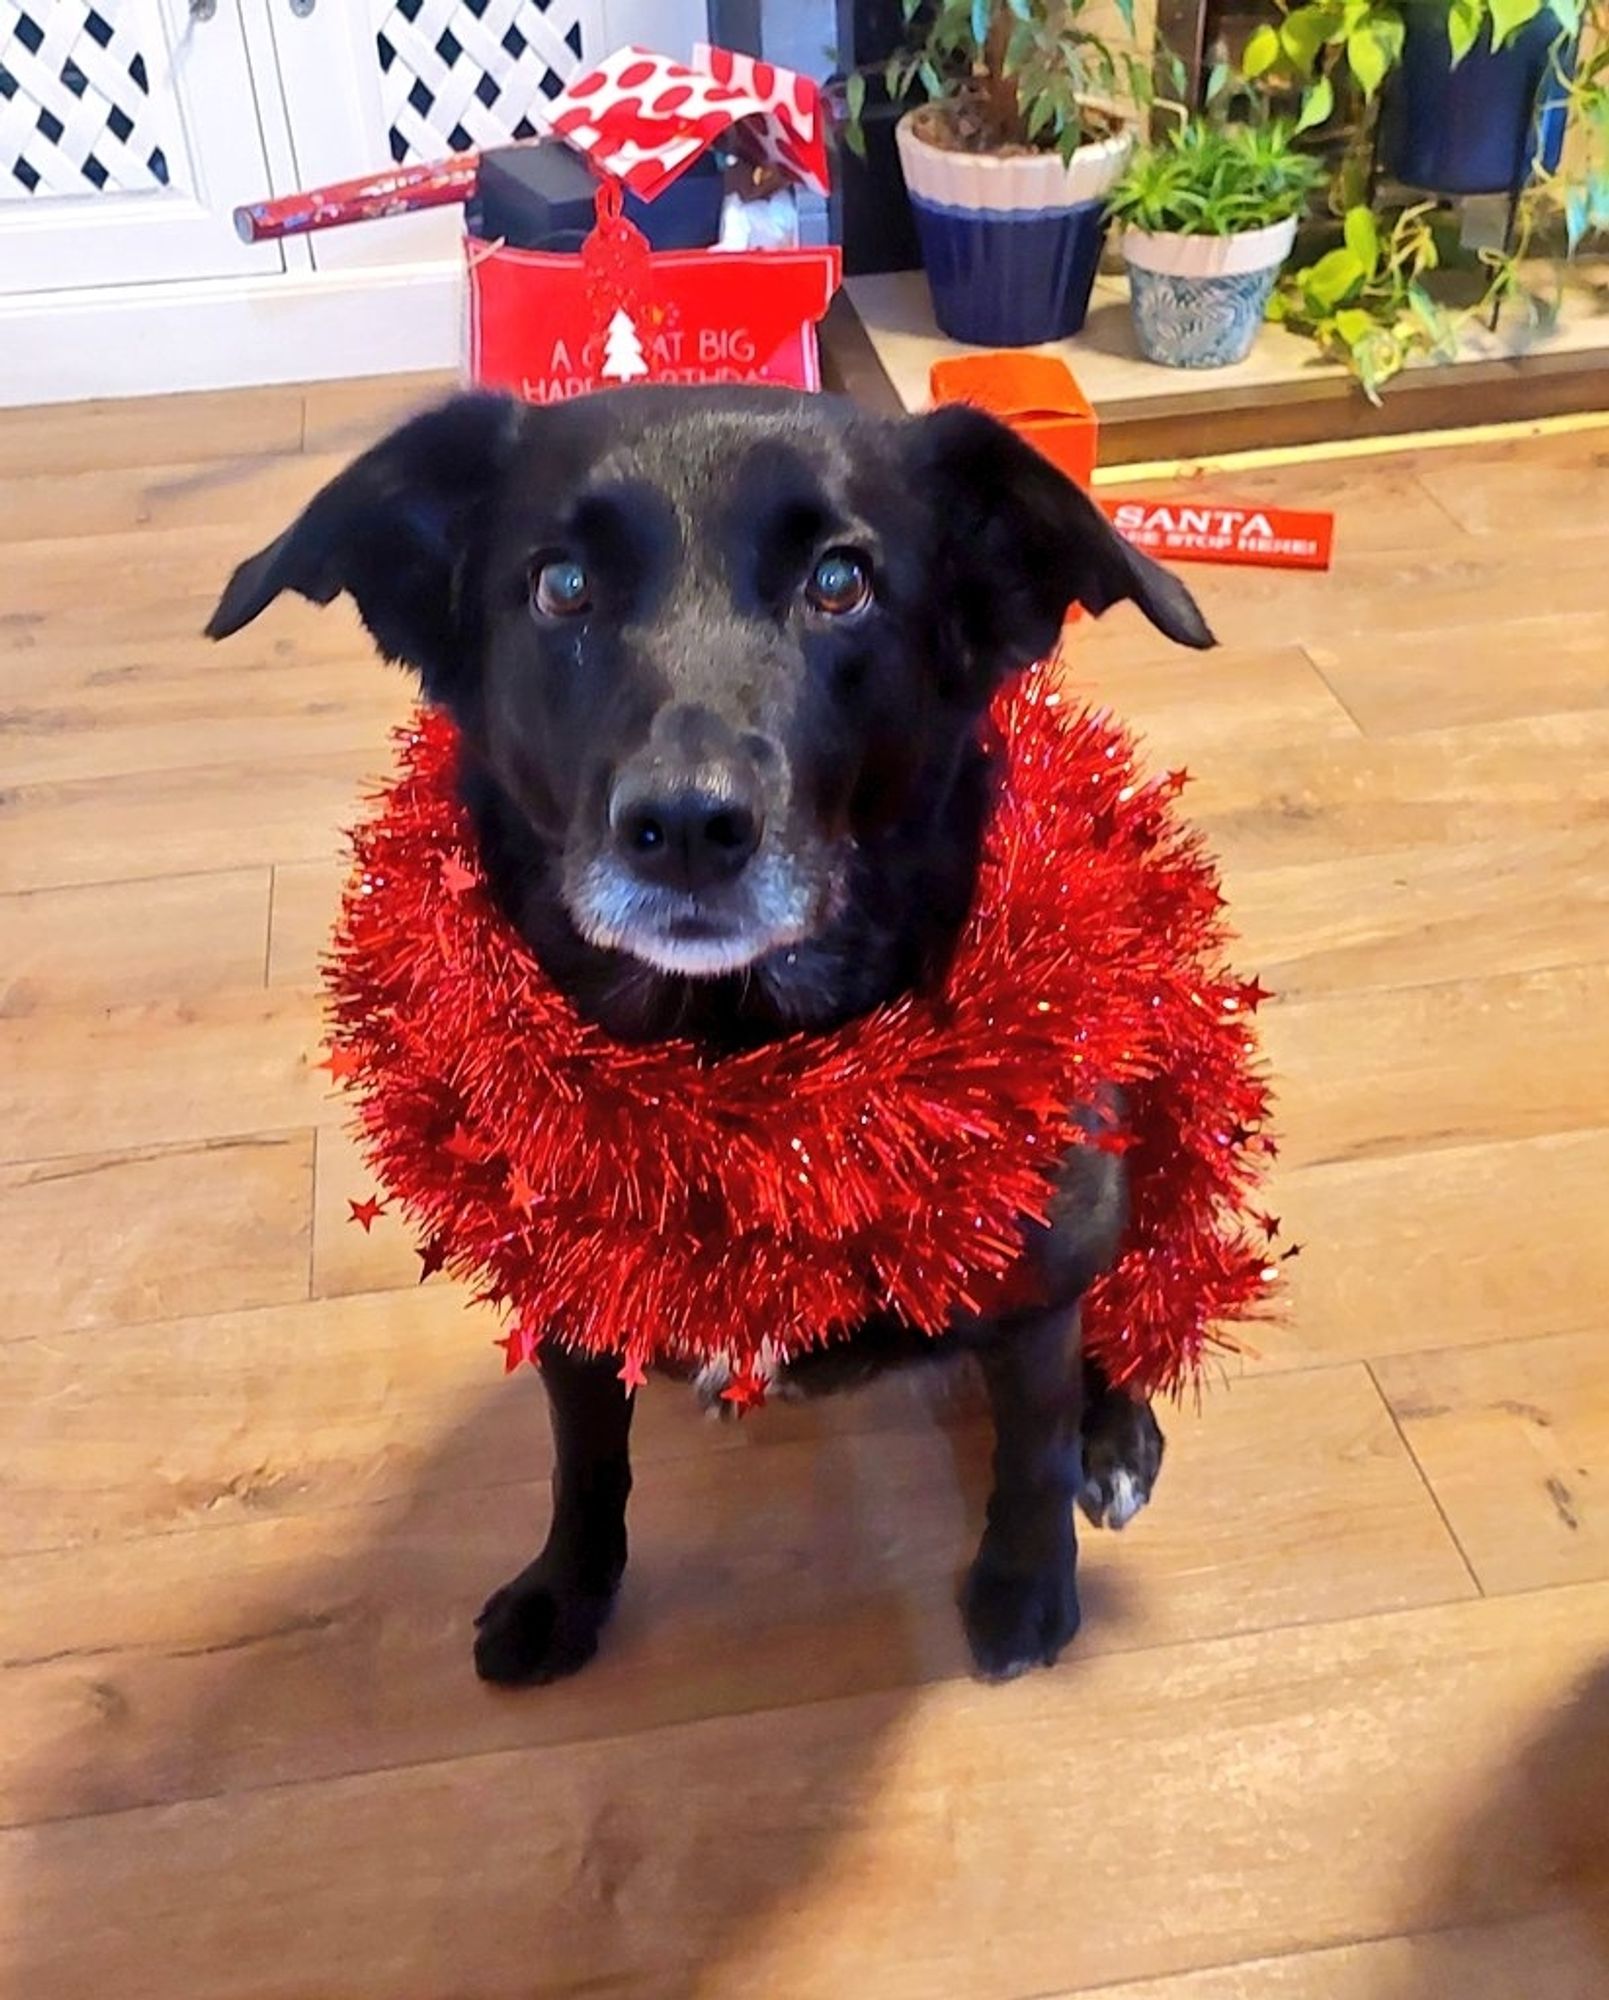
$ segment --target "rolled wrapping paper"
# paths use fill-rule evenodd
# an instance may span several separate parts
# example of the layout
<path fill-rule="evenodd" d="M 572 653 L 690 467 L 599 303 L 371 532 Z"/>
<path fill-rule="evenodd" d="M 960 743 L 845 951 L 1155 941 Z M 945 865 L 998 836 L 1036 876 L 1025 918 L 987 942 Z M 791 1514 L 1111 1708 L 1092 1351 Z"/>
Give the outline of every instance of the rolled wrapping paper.
<path fill-rule="evenodd" d="M 579 152 L 599 175 L 616 177 L 644 200 L 652 200 L 715 140 L 728 134 L 731 149 L 758 166 L 826 193 L 829 185 L 820 89 L 811 79 L 750 57 L 700 43 L 691 68 L 640 47 L 626 46 L 576 76 L 542 112 L 527 113 Z M 233 213 L 241 240 L 254 243 L 466 201 L 475 190 L 480 155 L 465 152 L 441 162 L 395 167 L 356 179 L 239 207 Z"/>
<path fill-rule="evenodd" d="M 387 171 L 238 207 L 233 218 L 238 236 L 250 244 L 465 202 L 474 191 L 479 163 L 479 154 L 459 154 L 442 161 L 392 168 Z"/>

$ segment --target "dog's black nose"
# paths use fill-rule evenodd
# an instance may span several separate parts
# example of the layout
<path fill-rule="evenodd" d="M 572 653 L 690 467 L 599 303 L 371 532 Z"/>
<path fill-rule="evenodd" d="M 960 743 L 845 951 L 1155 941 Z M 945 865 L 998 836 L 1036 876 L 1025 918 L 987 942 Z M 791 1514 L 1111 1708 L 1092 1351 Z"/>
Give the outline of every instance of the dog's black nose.
<path fill-rule="evenodd" d="M 628 780 L 617 787 L 610 807 L 610 823 L 618 851 L 639 879 L 656 885 L 698 891 L 732 880 L 741 872 L 759 846 L 764 824 L 758 803 L 734 777 L 731 782 L 711 786 L 706 771 L 700 783 L 635 785 Z"/>

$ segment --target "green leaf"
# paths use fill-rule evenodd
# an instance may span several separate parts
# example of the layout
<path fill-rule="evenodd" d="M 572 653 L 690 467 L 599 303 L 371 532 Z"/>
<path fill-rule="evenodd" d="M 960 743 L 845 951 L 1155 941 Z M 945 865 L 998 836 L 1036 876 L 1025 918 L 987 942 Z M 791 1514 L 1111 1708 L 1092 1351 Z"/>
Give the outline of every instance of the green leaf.
<path fill-rule="evenodd" d="M 1433 356 L 1444 361 L 1457 359 L 1459 351 L 1459 329 L 1456 319 L 1432 299 L 1422 286 L 1412 281 L 1407 290 L 1409 311 L 1423 338 L 1423 345 Z M 1405 336 L 1399 335 L 1399 340 L 1405 340 Z"/>
<path fill-rule="evenodd" d="M 1334 325 L 1337 333 L 1349 348 L 1356 348 L 1374 329 L 1374 321 L 1369 313 L 1359 308 L 1343 308 L 1334 314 Z"/>
<path fill-rule="evenodd" d="M 1382 371 L 1381 350 L 1373 331 L 1366 338 L 1349 346 L 1349 362 L 1364 392 L 1372 404 L 1378 407 L 1381 402 L 1379 392 L 1388 371 Z"/>
<path fill-rule="evenodd" d="M 1137 35 L 1135 12 L 1135 0 L 1117 0 L 1118 11 L 1126 31 L 1131 38 Z M 1027 0 L 1022 0 L 1023 5 L 1027 5 Z"/>
<path fill-rule="evenodd" d="M 1590 209 L 1588 192 L 1581 188 L 1572 188 L 1566 193 L 1565 214 L 1567 249 L 1568 254 L 1573 255 L 1588 230 Z"/>
<path fill-rule="evenodd" d="M 1219 62 L 1214 65 L 1209 73 L 1203 99 L 1204 106 L 1210 108 L 1215 104 L 1232 82 L 1232 71 L 1227 63 Z"/>
<path fill-rule="evenodd" d="M 1032 24 L 1033 19 L 1032 0 L 1007 0 L 1010 10 L 1019 22 Z"/>
<path fill-rule="evenodd" d="M 1482 21 L 1480 0 L 1450 0 L 1447 28 L 1454 67 L 1460 64 L 1473 46 L 1478 36 Z"/>
<path fill-rule="evenodd" d="M 1409 309 L 1424 331 L 1437 343 L 1443 340 L 1448 318 L 1431 298 L 1422 286 L 1415 282 L 1409 284 L 1407 293 Z"/>
<path fill-rule="evenodd" d="M 1034 47 L 1034 32 L 1032 28 L 1019 22 L 1013 27 L 1002 64 L 1003 75 L 1012 76 L 1022 69 L 1032 55 Z"/>
<path fill-rule="evenodd" d="M 991 0 L 971 0 L 970 23 L 972 36 L 980 51 L 987 40 L 992 10 Z"/>
<path fill-rule="evenodd" d="M 1543 0 L 1488 0 L 1491 23 L 1492 47 L 1498 50 L 1542 10 Z"/>
<path fill-rule="evenodd" d="M 1319 51 L 1340 32 L 1341 16 L 1339 7 L 1313 4 L 1293 10 L 1282 23 L 1278 31 L 1280 43 L 1288 58 L 1303 76 L 1310 75 Z"/>
<path fill-rule="evenodd" d="M 1247 78 L 1254 79 L 1266 73 L 1279 59 L 1282 51 L 1279 31 L 1270 23 L 1261 23 L 1254 29 L 1248 39 L 1242 59 L 1243 71 Z"/>
<path fill-rule="evenodd" d="M 1304 288 L 1312 300 L 1325 307 L 1334 307 L 1367 277 L 1368 269 L 1350 248 L 1338 248 L 1329 252 L 1300 274 Z"/>
<path fill-rule="evenodd" d="M 1382 6 L 1376 8 L 1372 16 L 1371 25 L 1376 37 L 1386 51 L 1389 65 L 1393 66 L 1401 60 L 1406 32 L 1403 16 L 1394 7 Z"/>
<path fill-rule="evenodd" d="M 1366 271 L 1372 272 L 1379 261 L 1380 247 L 1378 229 L 1372 213 L 1366 206 L 1358 205 L 1348 210 L 1344 219 L 1343 230 L 1346 246 Z"/>
<path fill-rule="evenodd" d="M 1026 107 L 1026 135 L 1031 142 L 1055 117 L 1055 104 L 1053 98 L 1047 93 L 1038 96 L 1030 106 Z"/>
<path fill-rule="evenodd" d="M 850 149 L 858 158 L 865 160 L 867 156 L 866 140 L 862 123 L 867 91 L 867 80 L 863 73 L 856 71 L 847 76 L 845 90 L 846 114 L 845 137 Z"/>
<path fill-rule="evenodd" d="M 1579 32 L 1582 14 L 1582 0 L 1548 0 L 1549 10 L 1572 39 Z"/>
<path fill-rule="evenodd" d="M 1329 77 L 1321 77 L 1306 90 L 1294 129 L 1298 133 L 1308 130 L 1325 122 L 1332 114 L 1334 106 L 1334 89 Z"/>
<path fill-rule="evenodd" d="M 1386 75 L 1389 65 L 1387 50 L 1372 28 L 1362 27 L 1349 36 L 1346 47 L 1348 64 L 1368 100 L 1372 99 Z"/>

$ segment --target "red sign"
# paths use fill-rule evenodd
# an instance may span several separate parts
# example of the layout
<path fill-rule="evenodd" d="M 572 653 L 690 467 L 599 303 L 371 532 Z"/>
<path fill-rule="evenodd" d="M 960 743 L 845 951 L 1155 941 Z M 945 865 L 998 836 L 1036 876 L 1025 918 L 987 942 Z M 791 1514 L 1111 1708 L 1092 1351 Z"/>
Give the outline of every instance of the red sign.
<path fill-rule="evenodd" d="M 1126 540 L 1149 554 L 1168 560 L 1323 570 L 1331 565 L 1334 516 L 1328 512 L 1234 505 L 1204 500 L 1195 502 L 1126 500 L 1096 495 L 1101 508 Z"/>
<path fill-rule="evenodd" d="M 566 399 L 616 382 L 701 383 L 769 383 L 814 391 L 821 385 L 815 329 L 840 279 L 839 251 L 831 248 L 745 252 L 701 251 L 654 253 L 648 261 L 645 295 L 599 327 L 596 301 L 581 260 L 572 255 L 523 251 L 469 242 L 473 379 L 541 403 Z"/>

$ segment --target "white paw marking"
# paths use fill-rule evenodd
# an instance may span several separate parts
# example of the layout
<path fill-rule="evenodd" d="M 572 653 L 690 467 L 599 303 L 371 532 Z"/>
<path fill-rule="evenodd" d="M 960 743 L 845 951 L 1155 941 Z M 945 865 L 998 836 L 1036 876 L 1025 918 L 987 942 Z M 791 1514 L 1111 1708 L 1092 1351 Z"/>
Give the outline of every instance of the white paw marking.
<path fill-rule="evenodd" d="M 1127 1468 L 1117 1468 L 1102 1477 L 1088 1480 L 1078 1495 L 1080 1508 L 1094 1526 L 1120 1531 L 1145 1507 L 1150 1497 L 1149 1489 Z"/>
<path fill-rule="evenodd" d="M 1111 1476 L 1108 1496 L 1103 1512 L 1104 1523 L 1109 1529 L 1120 1530 L 1147 1504 L 1149 1495 L 1128 1469 L 1119 1468 Z"/>

